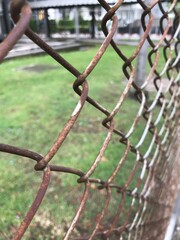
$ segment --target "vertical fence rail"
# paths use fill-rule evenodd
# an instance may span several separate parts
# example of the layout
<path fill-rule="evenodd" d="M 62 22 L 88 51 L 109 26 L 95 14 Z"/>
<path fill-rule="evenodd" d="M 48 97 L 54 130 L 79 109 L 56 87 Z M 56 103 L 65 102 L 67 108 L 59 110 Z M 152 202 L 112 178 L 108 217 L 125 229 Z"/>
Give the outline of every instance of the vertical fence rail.
<path fill-rule="evenodd" d="M 141 23 L 144 31 L 143 35 L 133 54 L 129 57 L 122 52 L 121 45 L 117 45 L 113 39 L 118 27 L 118 18 L 115 12 L 120 9 L 124 3 L 119 0 L 111 7 L 105 0 L 98 0 L 99 4 L 106 10 L 102 23 L 102 30 L 105 36 L 104 40 L 96 54 L 82 73 L 55 51 L 28 27 L 31 16 L 31 10 L 27 2 L 23 0 L 12 0 L 10 10 L 15 26 L 7 37 L 0 45 L 0 56 L 1 62 L 20 38 L 24 34 L 34 42 L 76 78 L 73 85 L 74 92 L 79 96 L 79 100 L 64 128 L 50 148 L 44 156 L 38 153 L 22 148 L 1 143 L 0 152 L 22 156 L 35 161 L 35 170 L 44 172 L 42 182 L 35 199 L 13 239 L 20 240 L 29 226 L 44 197 L 46 191 L 49 185 L 50 177 L 53 171 L 76 175 L 78 184 L 84 185 L 84 192 L 79 206 L 70 225 L 63 238 L 64 239 L 134 239 L 139 240 L 164 239 L 165 234 L 175 200 L 180 180 L 179 175 L 180 165 L 179 161 L 180 125 L 180 78 L 179 67 L 180 55 L 179 51 L 180 47 L 180 19 L 178 2 L 174 0 L 167 2 L 165 7 L 161 0 L 152 0 L 148 6 L 144 1 L 136 0 L 142 10 Z M 107 135 L 103 142 L 96 159 L 92 159 L 91 165 L 87 172 L 59 165 L 52 165 L 54 157 L 74 125 L 80 114 L 82 109 L 86 107 L 85 102 L 91 104 L 96 111 L 105 115 L 102 124 L 107 131 Z M 110 45 L 123 62 L 122 72 L 128 81 L 125 87 L 112 111 L 101 105 L 88 94 L 91 86 L 88 82 L 88 77 Z M 94 229 L 89 233 L 76 238 L 73 234 L 76 228 L 81 221 L 82 214 L 86 208 L 86 204 L 90 196 L 90 188 L 92 184 L 105 191 L 105 201 L 103 209 L 99 214 Z M 94 178 L 93 173 L 99 165 L 114 135 L 118 136 L 120 147 L 125 145 L 125 150 L 113 172 L 105 179 Z M 121 108 L 128 98 L 128 94 L 132 89 L 135 93 L 135 103 L 139 108 L 130 128 L 127 132 L 118 129 L 115 118 L 121 123 Z M 135 85 L 136 66 L 135 62 L 146 39 L 149 43 L 148 54 L 148 61 L 150 69 L 142 86 Z M 122 171 L 122 167 L 130 152 L 133 157 L 134 165 L 124 185 L 118 185 L 115 180 L 118 173 Z M 162 13 L 159 22 L 161 32 L 159 41 L 153 41 L 150 33 L 154 19 L 152 11 L 157 6 Z M 119 200 L 111 220 L 107 225 L 102 224 L 109 210 L 108 208 L 115 194 Z M 133 144 L 131 139 L 141 119 L 145 122 L 144 130 L 137 143 Z M 153 84 L 155 95 L 152 101 L 147 101 L 146 88 L 150 81 Z M 165 64 L 163 69 L 159 70 L 158 63 L 163 56 Z M 146 152 L 142 152 L 140 147 L 145 144 L 148 144 Z M 136 185 L 132 190 L 131 181 L 136 178 Z M 107 27 L 108 22 L 112 23 L 109 31 Z M 147 143 L 147 135 L 152 140 Z M 131 202 L 128 206 L 126 201 Z"/>

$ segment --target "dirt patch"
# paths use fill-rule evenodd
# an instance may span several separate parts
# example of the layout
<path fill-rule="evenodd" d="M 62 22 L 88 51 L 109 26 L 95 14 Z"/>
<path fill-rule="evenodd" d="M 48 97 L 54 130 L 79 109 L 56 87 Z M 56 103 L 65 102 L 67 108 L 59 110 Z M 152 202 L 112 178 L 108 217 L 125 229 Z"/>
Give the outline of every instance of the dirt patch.
<path fill-rule="evenodd" d="M 170 80 L 166 78 L 164 78 L 160 80 L 159 81 L 158 79 L 156 83 L 158 87 L 159 89 L 162 83 L 162 92 L 166 92 L 170 84 Z M 153 78 L 149 80 L 144 90 L 147 92 L 157 92 L 157 90 L 154 83 Z M 123 82 L 126 86 L 128 82 L 127 79 L 123 81 Z"/>
<path fill-rule="evenodd" d="M 16 70 L 25 71 L 40 73 L 45 72 L 51 70 L 53 70 L 58 68 L 60 67 L 52 65 L 40 64 L 33 64 L 35 65 L 24 66 L 26 67 L 19 68 Z"/>
<path fill-rule="evenodd" d="M 77 121 L 77 122 L 73 127 L 72 131 L 78 133 L 76 132 L 85 133 L 94 133 L 101 132 L 103 128 L 101 119 L 99 120 L 88 119 L 88 120 L 86 119 L 82 121 Z"/>
<path fill-rule="evenodd" d="M 161 79 L 163 80 L 157 80 L 157 85 L 160 89 L 161 83 L 162 85 L 162 92 L 166 92 L 170 84 L 170 80 L 166 78 Z M 155 92 L 157 91 L 155 85 L 153 81 L 153 79 L 151 79 L 148 83 L 146 87 L 146 91 L 151 92 Z"/>

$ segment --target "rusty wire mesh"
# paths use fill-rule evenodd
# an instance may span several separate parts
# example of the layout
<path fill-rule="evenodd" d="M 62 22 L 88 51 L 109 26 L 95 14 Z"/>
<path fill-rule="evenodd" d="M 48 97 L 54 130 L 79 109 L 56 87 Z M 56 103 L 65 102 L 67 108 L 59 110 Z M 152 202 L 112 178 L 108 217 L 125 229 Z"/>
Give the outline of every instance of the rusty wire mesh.
<path fill-rule="evenodd" d="M 11 32 L 0 46 L 0 57 L 1 61 L 24 33 L 56 61 L 65 68 L 76 78 L 73 85 L 73 89 L 79 96 L 79 100 L 71 116 L 50 149 L 45 156 L 29 150 L 0 143 L 0 151 L 25 157 L 36 161 L 35 171 L 43 171 L 44 175 L 36 197 L 13 239 L 21 239 L 26 231 L 43 199 L 49 185 L 50 177 L 53 171 L 65 173 L 67 178 L 70 174 L 77 175 L 77 184 L 84 186 L 84 192 L 81 201 L 72 221 L 65 234 L 63 239 L 163 239 L 171 213 L 178 186 L 179 179 L 178 174 L 179 167 L 178 159 L 180 99 L 179 47 L 180 18 L 176 0 L 171 1 L 167 4 L 168 8 L 164 9 L 161 0 L 153 0 L 150 5 L 146 5 L 144 1 L 136 0 L 143 11 L 141 19 L 144 34 L 133 54 L 128 58 L 121 50 L 121 46 L 116 44 L 113 39 L 118 26 L 118 18 L 115 13 L 123 4 L 122 0 L 117 1 L 113 6 L 109 6 L 105 0 L 98 0 L 100 4 L 107 12 L 102 20 L 102 28 L 105 38 L 97 53 L 82 73 L 49 46 L 37 35 L 28 28 L 28 24 L 31 18 L 31 9 L 25 0 L 11 1 L 11 15 L 15 25 Z M 75 169 L 59 165 L 51 165 L 53 158 L 61 146 L 85 106 L 85 102 L 91 104 L 96 111 L 100 111 L 104 116 L 101 122 L 107 131 L 107 135 L 95 159 L 91 159 L 91 167 L 85 172 L 80 169 Z M 92 86 L 88 81 L 88 77 L 110 45 L 124 63 L 122 69 L 124 76 L 128 80 L 123 92 L 119 94 L 119 100 L 112 111 L 101 105 L 87 93 Z M 86 204 L 91 197 L 92 185 L 96 185 L 93 191 L 104 191 L 104 206 L 98 214 L 93 228 L 79 236 L 73 233 L 80 222 L 84 211 L 88 211 Z M 114 135 L 118 136 L 119 148 L 123 148 L 125 152 L 118 158 L 115 169 L 104 179 L 94 178 L 93 173 L 99 165 Z M 148 58 L 150 69 L 142 86 L 138 87 L 134 82 L 136 69 L 135 62 L 146 39 L 149 43 Z M 123 112 L 121 113 L 122 106 L 128 97 L 129 92 L 135 90 L 135 104 L 139 106 L 135 118 L 131 120 L 131 125 L 128 131 L 123 131 L 118 128 Z M 152 41 L 150 33 L 153 23 L 153 15 L 151 11 L 155 6 L 159 8 L 162 14 L 159 24 L 161 32 L 161 37 L 159 41 Z M 117 183 L 116 177 L 121 172 L 129 154 L 134 165 L 129 171 L 129 175 L 123 185 Z M 135 133 L 137 125 L 143 120 L 143 133 L 136 144 L 132 143 L 131 136 Z M 146 93 L 146 86 L 152 81 L 156 93 L 152 102 L 148 101 Z M 110 205 L 115 197 L 116 199 L 114 210 L 111 214 L 111 219 L 106 219 Z M 160 72 L 157 66 L 162 53 L 165 61 L 164 67 Z M 148 144 L 146 151 L 142 153 L 141 148 L 143 144 Z M 106 25 L 111 19 L 111 28 L 108 32 Z M 131 184 L 132 180 L 136 182 L 133 188 Z M 169 84 L 164 85 L 165 78 Z M 147 142 L 147 136 L 151 140 Z M 169 18 L 173 15 L 173 20 Z"/>

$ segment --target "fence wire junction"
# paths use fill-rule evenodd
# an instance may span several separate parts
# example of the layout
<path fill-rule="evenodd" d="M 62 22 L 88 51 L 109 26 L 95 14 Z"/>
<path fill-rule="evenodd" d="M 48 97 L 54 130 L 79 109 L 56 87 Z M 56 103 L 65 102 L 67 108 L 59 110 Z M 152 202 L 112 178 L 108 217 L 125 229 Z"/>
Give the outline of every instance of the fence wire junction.
<path fill-rule="evenodd" d="M 144 1 L 136 0 L 143 11 L 141 21 L 144 33 L 133 54 L 129 57 L 122 52 L 121 45 L 117 45 L 113 39 L 118 27 L 118 17 L 115 12 L 120 9 L 124 3 L 119 0 L 111 7 L 105 0 L 98 0 L 99 4 L 107 11 L 102 20 L 102 28 L 105 38 L 96 54 L 82 73 L 48 45 L 28 27 L 31 17 L 31 9 L 27 1 L 21 0 L 12 0 L 10 7 L 11 16 L 15 24 L 13 29 L 0 45 L 0 56 L 1 62 L 20 38 L 24 34 L 41 48 L 57 62 L 76 78 L 73 84 L 73 90 L 79 96 L 79 100 L 68 121 L 47 153 L 43 156 L 39 153 L 18 147 L 0 143 L 0 152 L 17 155 L 36 161 L 34 169 L 38 171 L 43 171 L 43 178 L 35 199 L 13 238 L 15 240 L 21 239 L 32 221 L 43 199 L 48 188 L 52 172 L 61 172 L 77 176 L 77 184 L 84 186 L 83 196 L 71 223 L 62 239 L 135 239 L 139 240 L 164 239 L 165 232 L 170 218 L 179 183 L 178 173 L 180 166 L 178 154 L 180 113 L 180 75 L 179 71 L 180 47 L 180 17 L 177 0 L 169 1 L 166 5 L 166 10 L 161 0 L 154 0 L 147 6 Z M 87 101 L 96 111 L 103 113 L 102 125 L 108 132 L 95 159 L 91 159 L 91 165 L 85 173 L 80 169 L 71 168 L 59 165 L 53 165 L 53 158 L 60 149 L 79 116 Z M 112 112 L 89 95 L 90 83 L 88 77 L 99 62 L 110 45 L 123 62 L 122 72 L 128 80 Z M 80 237 L 74 234 L 76 228 L 81 221 L 82 215 L 86 208 L 86 204 L 90 196 L 91 184 L 97 185 L 94 191 L 104 191 L 104 206 L 98 214 L 96 224 L 89 234 L 83 233 Z M 94 178 L 93 174 L 100 164 L 105 152 L 114 136 L 118 136 L 119 147 L 125 149 L 123 153 L 119 158 L 115 169 L 104 179 Z M 129 130 L 125 132 L 118 128 L 117 122 L 121 122 L 121 110 L 131 91 L 135 92 L 135 103 L 139 108 L 135 117 L 131 122 Z M 135 82 L 136 70 L 135 62 L 146 40 L 149 44 L 148 53 L 148 61 L 150 69 L 142 86 L 138 87 Z M 154 17 L 151 10 L 157 6 L 162 14 L 159 23 L 161 34 L 160 40 L 156 41 L 152 40 L 150 32 L 153 25 Z M 124 164 L 127 160 L 130 153 L 133 166 L 123 185 L 117 183 L 117 175 L 121 173 Z M 142 119 L 145 123 L 144 130 L 137 143 L 132 143 L 131 138 L 135 132 L 138 124 Z M 118 200 L 113 217 L 109 223 L 104 223 L 109 207 L 113 200 L 114 194 Z M 146 87 L 151 81 L 155 90 L 153 101 L 149 102 L 146 92 Z M 165 60 L 164 68 L 160 72 L 157 67 L 161 57 Z M 141 145 L 149 144 L 145 152 L 141 151 Z M 135 187 L 131 188 L 131 181 L 136 181 Z M 111 20 L 111 27 L 108 31 L 107 24 Z M 147 144 L 147 136 L 151 139 Z"/>

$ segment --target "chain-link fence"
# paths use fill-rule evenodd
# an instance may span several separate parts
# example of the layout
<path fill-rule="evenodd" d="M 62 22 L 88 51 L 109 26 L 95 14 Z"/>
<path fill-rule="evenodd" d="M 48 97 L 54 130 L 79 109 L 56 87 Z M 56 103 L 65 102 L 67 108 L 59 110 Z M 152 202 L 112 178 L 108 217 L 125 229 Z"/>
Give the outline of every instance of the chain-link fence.
<path fill-rule="evenodd" d="M 45 156 L 29 150 L 1 143 L 0 151 L 21 156 L 36 161 L 35 171 L 43 171 L 44 175 L 36 197 L 15 235 L 13 239 L 21 239 L 29 226 L 44 197 L 49 185 L 50 177 L 53 171 L 66 173 L 66 177 L 72 174 L 77 176 L 77 184 L 84 186 L 84 191 L 78 208 L 71 223 L 62 239 L 141 239 L 145 240 L 156 239 L 164 239 L 165 234 L 176 196 L 179 182 L 179 153 L 178 146 L 179 142 L 180 90 L 179 55 L 180 42 L 179 38 L 180 24 L 179 6 L 177 0 L 169 1 L 164 6 L 161 0 L 153 0 L 147 6 L 144 1 L 137 0 L 138 5 L 142 8 L 141 24 L 144 32 L 137 47 L 131 56 L 126 56 L 121 49 L 121 45 L 117 45 L 113 39 L 118 27 L 118 18 L 115 12 L 122 7 L 124 1 L 118 0 L 112 7 L 104 0 L 98 0 L 99 4 L 107 11 L 102 20 L 102 30 L 105 36 L 104 40 L 94 57 L 82 73 L 49 46 L 38 36 L 27 27 L 31 17 L 31 10 L 27 2 L 23 0 L 12 0 L 10 10 L 15 26 L 7 37 L 0 45 L 0 56 L 1 62 L 9 51 L 24 33 L 34 42 L 76 78 L 73 85 L 73 89 L 80 98 L 72 114 L 54 143 Z M 96 158 L 91 160 L 91 165 L 85 173 L 81 170 L 60 165 L 53 165 L 53 158 L 72 129 L 83 108 L 86 108 L 85 102 L 89 103 L 97 111 L 104 115 L 101 123 L 107 132 Z M 106 106 L 102 105 L 88 94 L 92 84 L 88 82 L 88 78 L 110 45 L 123 62 L 122 72 L 127 80 L 123 92 L 119 94 L 118 87 L 115 91 L 119 95 L 117 103 L 111 111 Z M 114 136 L 117 136 L 119 147 L 123 149 L 123 153 L 116 162 L 115 168 L 103 179 L 95 178 L 93 174 L 97 169 L 101 169 L 101 161 Z M 104 201 L 103 208 L 98 212 L 93 229 L 86 229 L 80 237 L 75 234 L 77 226 L 81 225 L 81 219 L 84 213 L 88 211 L 87 202 L 88 206 L 92 204 L 91 191 L 103 195 Z M 136 71 L 135 62 L 146 40 L 150 43 L 147 49 L 149 69 L 142 85 L 138 86 L 135 81 Z M 123 114 L 122 108 L 131 94 L 134 94 L 134 104 L 138 109 L 135 117 L 131 121 L 131 125 L 126 131 L 119 128 Z M 152 40 L 150 32 L 153 26 L 154 18 L 152 11 L 156 6 L 162 14 L 159 20 L 160 36 L 159 40 Z M 127 161 L 131 161 L 132 165 L 127 178 L 124 184 L 117 182 Z M 135 143 L 132 138 L 139 124 L 143 130 L 141 135 Z M 163 69 L 159 69 L 158 65 L 159 61 L 164 61 Z M 146 91 L 149 85 L 154 88 L 153 92 Z M 107 23 L 111 22 L 111 29 L 107 29 Z M 112 218 L 106 218 L 110 211 Z M 146 145 L 145 151 L 141 148 Z M 110 209 L 110 205 L 115 206 Z"/>

